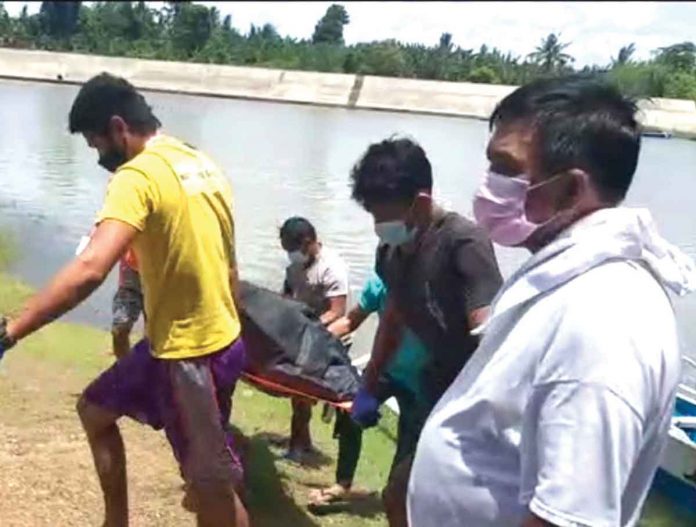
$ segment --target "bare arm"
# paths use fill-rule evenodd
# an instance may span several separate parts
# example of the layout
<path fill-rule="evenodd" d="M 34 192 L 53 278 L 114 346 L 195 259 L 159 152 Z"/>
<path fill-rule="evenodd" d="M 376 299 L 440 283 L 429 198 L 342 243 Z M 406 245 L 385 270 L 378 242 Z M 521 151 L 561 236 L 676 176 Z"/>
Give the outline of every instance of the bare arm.
<path fill-rule="evenodd" d="M 330 304 L 329 309 L 320 316 L 320 321 L 327 326 L 341 317 L 345 315 L 347 307 L 347 295 L 339 295 L 341 296 L 330 297 L 329 300 Z"/>
<path fill-rule="evenodd" d="M 397 350 L 402 337 L 403 329 L 403 322 L 391 296 L 392 295 L 388 295 L 385 310 L 380 320 L 374 342 L 370 360 L 364 371 L 364 382 L 368 391 L 374 391 L 377 385 L 380 374 L 393 357 Z"/>
<path fill-rule="evenodd" d="M 482 325 L 488 318 L 490 306 L 502 283 L 502 278 L 497 263 L 493 247 L 488 239 L 481 236 L 481 232 L 472 232 L 459 241 L 453 253 L 453 263 L 455 274 L 459 277 L 463 305 L 469 306 L 466 323 L 470 331 Z"/>
<path fill-rule="evenodd" d="M 86 249 L 54 276 L 50 284 L 30 299 L 19 316 L 8 323 L 8 333 L 12 339 L 19 340 L 36 331 L 71 310 L 94 292 L 106 278 L 113 267 L 123 255 L 134 240 L 138 232 L 134 227 L 116 220 L 104 220 L 96 229 Z"/>
<path fill-rule="evenodd" d="M 356 305 L 347 315 L 340 318 L 330 324 L 327 328 L 336 338 L 341 338 L 357 330 L 360 326 L 367 318 L 370 314 Z"/>

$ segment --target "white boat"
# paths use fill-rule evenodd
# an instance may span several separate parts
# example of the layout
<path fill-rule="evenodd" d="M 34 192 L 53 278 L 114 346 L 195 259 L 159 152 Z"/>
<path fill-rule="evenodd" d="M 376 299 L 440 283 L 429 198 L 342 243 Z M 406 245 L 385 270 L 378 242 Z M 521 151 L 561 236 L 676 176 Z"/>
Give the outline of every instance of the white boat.
<path fill-rule="evenodd" d="M 696 513 L 696 390 L 686 385 L 681 385 L 677 398 L 669 434 L 668 443 L 663 454 L 661 463 L 653 483 L 653 488 L 664 497 L 668 499 L 678 507 Z M 696 366 L 689 358 L 685 360 L 692 365 Z"/>

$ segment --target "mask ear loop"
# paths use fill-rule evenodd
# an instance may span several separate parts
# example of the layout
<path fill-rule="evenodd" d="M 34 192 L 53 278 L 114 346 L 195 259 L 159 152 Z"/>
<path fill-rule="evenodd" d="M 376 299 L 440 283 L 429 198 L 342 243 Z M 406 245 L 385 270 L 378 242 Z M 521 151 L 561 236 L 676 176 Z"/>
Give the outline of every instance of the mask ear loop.
<path fill-rule="evenodd" d="M 571 174 L 568 172 L 562 172 L 546 180 L 540 182 L 534 185 L 529 186 L 527 190 L 527 192 L 529 192 L 542 187 L 559 179 L 565 176 Z"/>
<path fill-rule="evenodd" d="M 546 227 L 554 222 L 559 220 L 559 218 L 563 218 L 564 214 L 568 214 L 573 208 L 569 209 L 558 211 L 545 221 L 536 224 L 537 230 Z M 537 189 L 545 185 L 553 182 L 572 173 L 569 172 L 562 172 L 546 180 L 529 187 L 527 190 L 527 193 L 535 189 Z M 526 217 L 526 211 L 525 214 Z"/>

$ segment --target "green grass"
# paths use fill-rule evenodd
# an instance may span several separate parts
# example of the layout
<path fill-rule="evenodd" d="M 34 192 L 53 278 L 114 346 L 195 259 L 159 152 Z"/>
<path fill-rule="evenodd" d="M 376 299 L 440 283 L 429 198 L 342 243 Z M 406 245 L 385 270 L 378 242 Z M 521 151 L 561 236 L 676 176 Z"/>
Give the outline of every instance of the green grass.
<path fill-rule="evenodd" d="M 304 505 L 312 488 L 333 483 L 336 454 L 336 442 L 332 437 L 333 426 L 319 420 L 319 405 L 312 421 L 312 431 L 315 444 L 322 454 L 313 468 L 303 469 L 278 459 L 279 450 L 269 439 L 287 436 L 290 420 L 290 404 L 288 400 L 267 396 L 240 382 L 235 395 L 232 421 L 250 441 L 249 494 L 251 511 L 257 527 L 304 527 L 325 526 L 348 527 L 370 527 L 386 524 L 378 496 L 351 505 L 350 509 L 319 517 L 309 514 Z M 111 362 L 107 352 L 110 342 L 109 334 L 86 326 L 56 322 L 21 343 L 19 352 L 31 354 L 49 367 L 56 367 L 57 380 L 62 372 L 68 370 L 86 379 L 91 378 Z M 377 491 L 384 485 L 394 451 L 395 416 L 387 411 L 379 427 L 366 432 L 356 482 L 358 486 Z M 653 495 L 648 501 L 641 527 L 694 527 L 696 520 L 674 510 L 671 504 Z M 10 313 L 16 311 L 31 292 L 30 288 L 8 275 L 0 272 L 0 313 Z M 3 245 L 0 237 L 0 269 L 5 255 L 5 262 L 11 252 L 2 249 Z"/>
<path fill-rule="evenodd" d="M 291 525 L 299 527 L 325 525 L 352 527 L 385 525 L 378 492 L 373 497 L 351 504 L 349 508 L 335 508 L 331 514 L 318 518 L 308 514 L 303 504 L 307 502 L 307 496 L 311 488 L 333 484 L 336 454 L 336 442 L 332 437 L 333 425 L 323 423 L 319 417 L 321 407 L 317 404 L 312 422 L 313 441 L 321 453 L 314 467 L 306 469 L 278 459 L 283 449 L 273 446 L 274 439 L 283 438 L 288 434 L 290 419 L 290 401 L 269 397 L 243 384 L 238 387 L 234 402 L 233 421 L 251 441 L 251 453 L 252 466 L 250 472 L 251 507 L 257 524 L 270 527 Z M 379 491 L 385 483 L 394 451 L 393 432 L 395 428 L 395 417 L 391 413 L 378 428 L 367 431 L 364 436 L 363 449 L 356 479 L 356 485 L 370 490 Z"/>
<path fill-rule="evenodd" d="M 8 234 L 0 231 L 0 270 L 4 269 L 12 260 L 16 254 L 16 245 L 14 239 Z"/>

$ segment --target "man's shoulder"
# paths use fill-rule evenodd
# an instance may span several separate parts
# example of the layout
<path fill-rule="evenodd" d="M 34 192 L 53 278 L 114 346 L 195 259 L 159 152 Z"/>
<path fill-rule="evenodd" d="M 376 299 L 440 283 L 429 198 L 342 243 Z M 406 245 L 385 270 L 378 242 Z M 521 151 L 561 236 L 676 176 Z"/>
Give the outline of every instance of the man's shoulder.
<path fill-rule="evenodd" d="M 596 310 L 614 309 L 621 307 L 629 311 L 644 312 L 653 308 L 661 308 L 670 305 L 669 297 L 663 288 L 647 267 L 636 261 L 617 259 L 593 267 L 578 276 L 569 283 L 565 289 L 568 307 L 594 305 Z M 636 302 L 636 295 L 651 301 L 647 307 L 640 302 Z"/>
<path fill-rule="evenodd" d="M 676 346 L 676 327 L 674 314 L 669 297 L 654 277 L 640 263 L 624 260 L 616 260 L 594 267 L 567 283 L 538 303 L 539 307 L 552 314 L 550 320 L 557 319 L 558 331 L 570 342 L 583 342 L 582 353 L 596 354 L 598 360 L 608 361 L 609 357 L 603 355 L 607 349 L 611 349 L 611 357 L 615 359 L 626 353 L 648 360 L 671 346 Z"/>
<path fill-rule="evenodd" d="M 669 298 L 661 286 L 646 269 L 637 263 L 625 260 L 617 260 L 604 263 L 593 267 L 555 288 L 530 306 L 531 311 L 553 312 L 558 315 L 557 320 L 564 325 L 566 331 L 573 330 L 586 339 L 598 338 L 605 339 L 603 335 L 607 328 L 613 328 L 615 332 L 629 330 L 639 332 L 644 330 L 650 331 L 650 320 L 657 318 L 664 320 L 672 315 L 672 310 Z M 635 325 L 648 322 L 648 327 L 639 328 Z"/>
<path fill-rule="evenodd" d="M 124 165 L 124 168 L 132 168 L 146 173 L 159 170 L 176 171 L 176 166 L 194 160 L 198 162 L 203 162 L 216 170 L 221 170 L 207 155 L 193 146 L 180 139 L 165 134 L 161 134 L 151 138 L 146 145 L 142 152 Z"/>
<path fill-rule="evenodd" d="M 115 176 L 129 172 L 136 172 L 150 179 L 163 171 L 172 172 L 172 165 L 167 159 L 167 155 L 151 148 L 147 148 L 139 154 L 120 167 Z"/>
<path fill-rule="evenodd" d="M 320 256 L 317 261 L 318 266 L 324 269 L 347 269 L 347 264 L 343 257 L 335 250 L 329 247 L 322 246 Z"/>
<path fill-rule="evenodd" d="M 489 243 L 489 239 L 485 231 L 474 221 L 456 212 L 450 211 L 446 211 L 443 215 L 439 223 L 437 231 L 443 236 L 456 240 L 471 240 Z"/>

